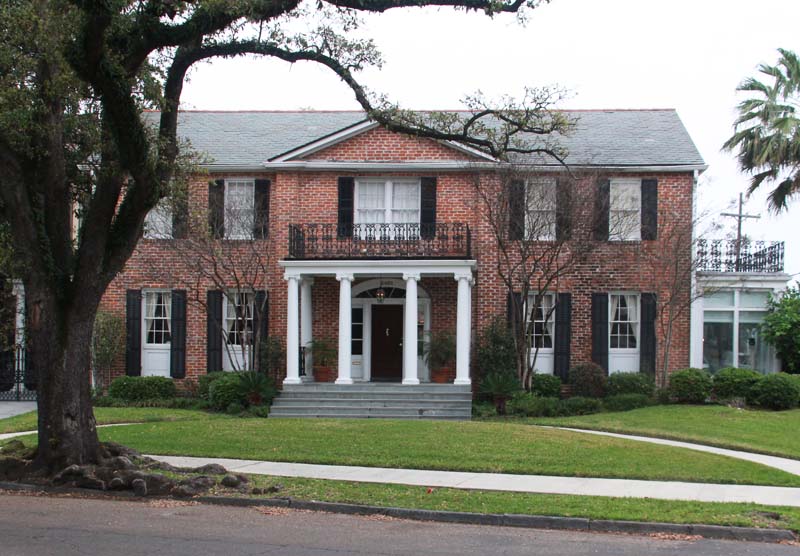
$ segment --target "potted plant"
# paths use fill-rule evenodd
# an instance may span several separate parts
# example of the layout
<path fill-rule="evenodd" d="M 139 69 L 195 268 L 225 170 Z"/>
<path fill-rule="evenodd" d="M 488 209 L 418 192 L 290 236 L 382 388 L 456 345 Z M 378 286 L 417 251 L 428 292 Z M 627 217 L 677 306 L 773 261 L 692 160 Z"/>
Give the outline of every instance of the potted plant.
<path fill-rule="evenodd" d="M 456 343 L 452 334 L 444 333 L 436 333 L 431 336 L 424 348 L 424 358 L 431 371 L 431 378 L 432 382 L 441 383 L 449 383 L 454 381 L 455 377 L 455 372 L 453 367 L 453 363 L 456 357 Z"/>
<path fill-rule="evenodd" d="M 321 338 L 313 340 L 308 346 L 312 353 L 314 380 L 317 382 L 334 382 L 336 372 L 330 367 L 337 356 L 337 351 L 330 339 Z"/>
<path fill-rule="evenodd" d="M 499 415 L 506 415 L 506 402 L 516 393 L 522 389 L 518 378 L 514 372 L 510 371 L 493 371 L 485 375 L 480 384 L 480 392 L 491 398 Z"/>

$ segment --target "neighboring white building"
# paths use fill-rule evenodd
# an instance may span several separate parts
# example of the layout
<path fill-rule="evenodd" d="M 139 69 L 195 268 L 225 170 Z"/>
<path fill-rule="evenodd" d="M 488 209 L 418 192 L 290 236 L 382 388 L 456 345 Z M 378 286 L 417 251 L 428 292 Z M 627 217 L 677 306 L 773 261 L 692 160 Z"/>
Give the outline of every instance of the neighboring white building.
<path fill-rule="evenodd" d="M 770 295 L 783 291 L 791 277 L 783 271 L 784 247 L 782 242 L 767 244 L 763 242 L 743 243 L 737 256 L 736 241 L 722 240 L 702 241 L 698 241 L 696 286 L 699 296 L 692 305 L 691 331 L 691 366 L 713 372 L 726 367 L 745 367 L 768 373 L 780 371 L 780 361 L 776 358 L 774 349 L 764 341 L 760 326 L 767 311 L 767 301 Z"/>

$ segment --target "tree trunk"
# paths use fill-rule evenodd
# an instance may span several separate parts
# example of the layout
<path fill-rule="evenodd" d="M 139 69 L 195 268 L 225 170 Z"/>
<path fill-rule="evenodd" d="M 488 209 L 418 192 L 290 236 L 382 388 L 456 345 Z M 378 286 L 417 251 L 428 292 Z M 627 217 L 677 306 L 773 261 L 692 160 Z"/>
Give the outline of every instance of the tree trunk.
<path fill-rule="evenodd" d="M 31 347 L 31 364 L 37 376 L 38 400 L 38 446 L 35 465 L 53 473 L 69 465 L 97 463 L 100 456 L 100 448 L 91 401 L 90 371 L 91 367 L 91 339 L 98 300 L 94 302 L 84 299 L 71 304 L 59 299 L 46 287 L 26 286 L 28 324 L 27 339 Z"/>
<path fill-rule="evenodd" d="M 662 388 L 668 386 L 668 374 L 671 344 L 673 329 L 673 318 L 668 319 L 667 331 L 664 344 L 664 361 L 661 376 L 660 385 Z"/>

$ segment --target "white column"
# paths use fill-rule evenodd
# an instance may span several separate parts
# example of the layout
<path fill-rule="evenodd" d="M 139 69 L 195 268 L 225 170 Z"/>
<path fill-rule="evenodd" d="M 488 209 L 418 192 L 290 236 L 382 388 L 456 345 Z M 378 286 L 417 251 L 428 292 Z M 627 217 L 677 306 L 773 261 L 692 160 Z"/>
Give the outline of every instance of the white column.
<path fill-rule="evenodd" d="M 418 309 L 417 282 L 420 278 L 419 274 L 404 274 L 403 277 L 406 282 L 404 321 L 403 348 L 403 377 L 402 384 L 409 385 L 415 385 L 420 383 L 418 376 L 418 327 L 417 329 Z"/>
<path fill-rule="evenodd" d="M 338 377 L 335 384 L 352 384 L 351 371 L 351 364 L 352 360 L 351 351 L 351 312 L 352 308 L 351 297 L 351 287 L 353 279 L 353 274 L 337 274 L 337 279 L 340 283 L 339 312 L 339 334 L 338 357 Z"/>
<path fill-rule="evenodd" d="M 313 375 L 313 360 L 310 344 L 312 340 L 312 327 L 313 317 L 311 293 L 311 287 L 313 283 L 313 279 L 309 278 L 302 281 L 300 287 L 300 305 L 301 309 L 300 320 L 300 345 L 306 348 L 304 364 L 306 380 L 310 380 Z"/>
<path fill-rule="evenodd" d="M 285 276 L 288 282 L 287 297 L 287 343 L 286 354 L 287 366 L 286 377 L 282 384 L 300 384 L 299 371 L 299 312 L 298 285 L 299 277 L 295 276 Z"/>
<path fill-rule="evenodd" d="M 456 275 L 455 278 L 458 282 L 457 305 L 457 330 L 456 341 L 457 345 L 456 364 L 456 376 L 454 384 L 470 385 L 471 383 L 469 372 L 470 368 L 471 315 L 471 289 L 472 277 L 468 275 Z"/>

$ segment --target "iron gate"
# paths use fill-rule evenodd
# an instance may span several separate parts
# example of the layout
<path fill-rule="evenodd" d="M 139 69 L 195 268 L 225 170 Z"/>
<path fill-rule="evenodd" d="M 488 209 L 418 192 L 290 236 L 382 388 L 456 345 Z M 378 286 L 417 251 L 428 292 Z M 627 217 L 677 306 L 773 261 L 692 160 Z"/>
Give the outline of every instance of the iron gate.
<path fill-rule="evenodd" d="M 0 351 L 0 401 L 36 401 L 37 397 L 36 386 L 36 376 L 32 369 L 28 368 L 26 350 L 21 347 Z"/>

